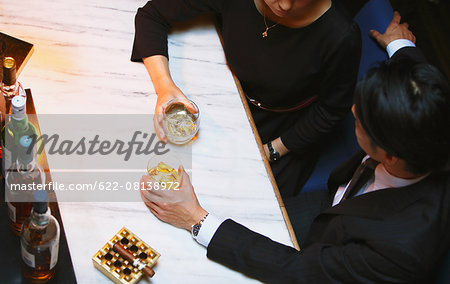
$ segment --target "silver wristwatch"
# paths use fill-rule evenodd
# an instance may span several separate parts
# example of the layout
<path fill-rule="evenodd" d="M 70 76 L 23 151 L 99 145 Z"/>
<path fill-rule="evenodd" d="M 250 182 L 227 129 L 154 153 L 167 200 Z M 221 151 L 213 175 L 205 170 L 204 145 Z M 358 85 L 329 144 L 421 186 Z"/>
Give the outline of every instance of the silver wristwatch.
<path fill-rule="evenodd" d="M 203 223 L 206 219 L 209 214 L 208 212 L 200 221 L 193 225 L 192 224 L 191 231 L 192 237 L 195 239 L 197 239 L 197 237 Z"/>

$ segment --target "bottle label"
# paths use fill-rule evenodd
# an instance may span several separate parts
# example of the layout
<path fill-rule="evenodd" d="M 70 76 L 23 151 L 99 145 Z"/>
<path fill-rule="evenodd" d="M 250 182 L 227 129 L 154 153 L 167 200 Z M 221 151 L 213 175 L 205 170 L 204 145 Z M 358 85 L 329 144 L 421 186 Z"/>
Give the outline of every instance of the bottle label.
<path fill-rule="evenodd" d="M 14 206 L 9 202 L 7 202 L 8 208 L 8 215 L 11 221 L 14 223 L 16 222 L 16 210 L 15 206 Z"/>
<path fill-rule="evenodd" d="M 51 247 L 50 252 L 51 256 L 50 261 L 50 269 L 51 269 L 55 266 L 58 261 L 58 257 L 59 243 L 59 239 L 55 241 Z"/>
<path fill-rule="evenodd" d="M 23 147 L 28 147 L 32 144 L 33 140 L 33 138 L 27 135 L 25 135 L 19 138 L 19 144 Z"/>
<path fill-rule="evenodd" d="M 21 247 L 21 252 L 22 258 L 25 264 L 32 268 L 35 268 L 35 256 L 27 251 L 26 250 L 23 246 L 22 244 Z"/>
<path fill-rule="evenodd" d="M 52 269 L 57 263 L 58 259 L 59 243 L 59 239 L 56 239 L 51 247 L 51 252 L 50 269 Z"/>

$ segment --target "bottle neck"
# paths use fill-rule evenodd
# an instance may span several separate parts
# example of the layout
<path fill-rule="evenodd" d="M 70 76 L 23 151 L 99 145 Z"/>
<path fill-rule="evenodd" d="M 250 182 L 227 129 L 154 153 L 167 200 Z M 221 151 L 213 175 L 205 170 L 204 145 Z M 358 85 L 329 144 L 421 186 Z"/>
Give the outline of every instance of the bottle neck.
<path fill-rule="evenodd" d="M 17 112 L 13 112 L 11 116 L 12 119 L 11 120 L 15 126 L 16 129 L 25 129 L 27 126 L 28 122 L 28 118 L 24 111 L 21 111 Z"/>
<path fill-rule="evenodd" d="M 23 113 L 13 113 L 12 115 L 12 119 L 13 119 L 18 123 L 26 125 L 26 124 L 28 121 L 27 116 Z"/>
<path fill-rule="evenodd" d="M 19 82 L 16 81 L 14 84 L 8 85 L 4 83 L 1 83 L 1 91 L 3 95 L 4 96 L 8 99 L 10 100 L 18 93 L 19 87 Z"/>
<path fill-rule="evenodd" d="M 34 157 L 30 162 L 26 163 L 22 161 L 19 160 L 21 159 L 17 159 L 16 166 L 17 172 L 24 174 L 30 172 L 34 171 L 36 168 L 36 160 Z"/>
<path fill-rule="evenodd" d="M 6 108 L 7 113 L 12 115 L 16 114 L 16 120 L 22 119 L 26 113 L 26 99 L 27 95 L 19 81 L 15 85 L 7 86 L 3 84 L 1 92 L 5 98 Z M 19 97 L 19 100 L 14 101 L 14 97 Z"/>
<path fill-rule="evenodd" d="M 33 225 L 39 228 L 46 227 L 49 222 L 50 218 L 50 211 L 48 207 L 45 213 L 39 213 L 34 211 L 34 209 L 32 209 L 31 216 L 31 221 Z"/>

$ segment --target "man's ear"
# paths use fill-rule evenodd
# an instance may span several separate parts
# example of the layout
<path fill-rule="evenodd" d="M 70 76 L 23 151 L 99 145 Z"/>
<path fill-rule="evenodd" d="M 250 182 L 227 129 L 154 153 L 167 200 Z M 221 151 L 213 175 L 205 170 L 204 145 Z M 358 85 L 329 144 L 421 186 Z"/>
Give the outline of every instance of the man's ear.
<path fill-rule="evenodd" d="M 400 159 L 394 156 L 389 154 L 386 152 L 384 152 L 383 155 L 383 163 L 389 167 L 391 167 L 390 168 L 395 166 L 399 163 Z"/>

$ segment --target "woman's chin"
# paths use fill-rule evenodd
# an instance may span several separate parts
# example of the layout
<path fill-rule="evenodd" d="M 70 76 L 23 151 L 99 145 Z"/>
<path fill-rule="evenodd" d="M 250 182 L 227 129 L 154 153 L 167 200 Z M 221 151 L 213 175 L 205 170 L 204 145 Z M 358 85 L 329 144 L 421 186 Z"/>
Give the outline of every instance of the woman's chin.
<path fill-rule="evenodd" d="M 282 18 L 286 17 L 288 14 L 288 12 L 287 11 L 283 11 L 275 10 L 273 11 L 272 11 L 277 17 Z"/>

